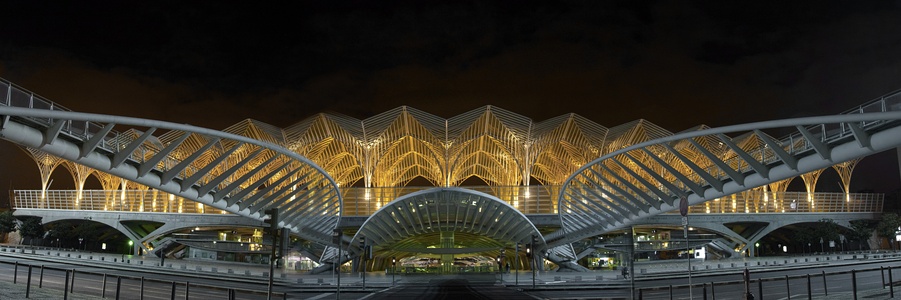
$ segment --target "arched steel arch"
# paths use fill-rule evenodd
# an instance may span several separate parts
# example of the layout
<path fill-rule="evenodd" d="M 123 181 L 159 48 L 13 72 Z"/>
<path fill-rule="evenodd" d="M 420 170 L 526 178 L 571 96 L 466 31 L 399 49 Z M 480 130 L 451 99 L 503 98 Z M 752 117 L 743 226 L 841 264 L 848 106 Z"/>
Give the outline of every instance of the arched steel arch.
<path fill-rule="evenodd" d="M 559 195 L 558 209 L 563 229 L 547 236 L 550 248 L 599 234 L 627 227 L 651 216 L 678 209 L 680 198 L 686 198 L 689 206 L 823 168 L 859 157 L 901 146 L 901 92 L 890 95 L 867 104 L 847 114 L 768 121 L 686 132 L 634 145 L 609 153 L 584 166 L 566 180 Z M 742 149 L 726 134 L 750 131 L 763 141 L 760 147 L 753 149 Z M 761 130 L 777 130 L 794 132 L 778 141 L 766 135 Z"/>
<path fill-rule="evenodd" d="M 308 159 L 280 146 L 250 138 L 189 125 L 127 117 L 62 111 L 45 101 L 34 98 L 20 100 L 20 104 L 7 95 L 5 103 L 0 103 L 0 137 L 22 146 L 37 149 L 86 166 L 228 212 L 260 220 L 266 218 L 264 211 L 270 208 L 280 208 L 280 226 L 289 229 L 303 238 L 325 244 L 332 244 L 331 233 L 337 226 L 342 210 L 342 199 L 335 182 L 325 171 Z M 136 137 L 127 137 L 111 130 L 118 125 L 149 128 Z M 158 130 L 167 130 L 166 135 L 176 137 L 166 144 L 152 134 Z M 43 109 L 35 108 L 37 103 L 47 107 Z"/>
<path fill-rule="evenodd" d="M 462 188 L 434 188 L 402 196 L 387 204 L 368 218 L 353 238 L 357 241 L 360 236 L 365 236 L 368 243 L 375 245 L 391 245 L 411 237 L 448 231 L 470 233 L 498 241 L 529 243 L 532 235 L 536 235 L 540 241 L 535 250 L 544 249 L 544 239 L 538 230 L 526 216 L 507 203 L 493 196 L 480 192 Z M 356 243 L 351 246 L 358 251 Z"/>

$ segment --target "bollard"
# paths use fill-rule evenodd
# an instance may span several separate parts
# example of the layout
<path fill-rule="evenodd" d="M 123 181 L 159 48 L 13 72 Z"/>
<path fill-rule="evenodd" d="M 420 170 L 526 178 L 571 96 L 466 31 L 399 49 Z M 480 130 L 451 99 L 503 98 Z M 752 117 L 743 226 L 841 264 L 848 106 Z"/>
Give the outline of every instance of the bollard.
<path fill-rule="evenodd" d="M 101 298 L 105 298 L 105 294 L 107 282 L 107 274 L 105 273 L 104 272 L 103 277 L 101 292 Z"/>
<path fill-rule="evenodd" d="M 823 269 L 822 274 L 823 281 L 824 295 L 828 295 L 828 293 L 826 281 L 826 274 L 824 270 Z"/>
<path fill-rule="evenodd" d="M 810 274 L 807 274 L 807 286 L 808 296 L 808 300 L 812 300 L 812 294 L 811 279 Z"/>
<path fill-rule="evenodd" d="M 892 267 L 888 265 L 889 286 L 890 292 L 890 298 L 894 298 L 893 280 L 892 277 Z"/>
<path fill-rule="evenodd" d="M 62 299 L 67 300 L 68 298 L 68 293 L 69 287 L 68 289 L 69 281 L 69 272 L 67 269 L 66 271 L 64 287 L 64 298 Z"/>
<path fill-rule="evenodd" d="M 44 269 L 44 265 L 41 265 L 41 267 L 39 279 L 39 288 L 42 288 L 42 284 Z"/>
<path fill-rule="evenodd" d="M 121 289 L 121 276 L 117 276 L 116 291 L 115 299 L 118 300 L 119 300 L 119 297 Z"/>
<path fill-rule="evenodd" d="M 790 288 L 789 281 L 789 276 L 787 275 L 785 275 L 786 289 L 787 295 L 787 299 L 790 300 L 791 298 Z"/>
<path fill-rule="evenodd" d="M 27 277 L 26 288 L 26 298 L 30 298 L 30 287 L 32 272 L 32 266 L 33 265 L 29 264 Z"/>
<path fill-rule="evenodd" d="M 743 294 L 745 299 L 753 299 L 753 297 L 750 292 L 750 274 L 748 269 L 747 268 L 743 270 L 742 276 L 744 285 Z"/>
<path fill-rule="evenodd" d="M 757 299 L 763 299 L 762 294 L 763 296 L 763 291 L 762 282 L 763 280 L 759 278 L 758 281 L 758 291 L 759 293 Z"/>
<path fill-rule="evenodd" d="M 172 281 L 171 285 L 171 289 L 170 300 L 175 300 L 176 294 L 176 282 L 174 281 Z"/>
<path fill-rule="evenodd" d="M 851 273 L 852 275 L 852 287 L 853 299 L 856 300 L 857 300 L 857 285 L 856 274 L 856 270 L 852 269 Z"/>

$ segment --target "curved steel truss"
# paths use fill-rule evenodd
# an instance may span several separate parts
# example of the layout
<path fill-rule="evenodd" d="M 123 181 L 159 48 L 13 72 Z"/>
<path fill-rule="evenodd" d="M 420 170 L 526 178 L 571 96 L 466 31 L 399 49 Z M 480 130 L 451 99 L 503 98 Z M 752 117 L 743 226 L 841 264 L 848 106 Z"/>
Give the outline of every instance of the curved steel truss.
<path fill-rule="evenodd" d="M 901 145 L 901 93 L 893 93 L 841 115 L 792 119 L 762 122 L 685 132 L 621 148 L 585 165 L 566 180 L 558 197 L 558 209 L 564 229 L 548 238 L 552 247 L 628 226 L 650 216 L 676 209 L 682 197 L 692 205 L 822 169 Z M 778 130 L 792 133 L 783 138 L 775 139 L 762 130 Z M 734 132 L 748 132 L 735 138 L 726 135 Z"/>
<path fill-rule="evenodd" d="M 0 105 L 0 137 L 26 147 L 39 150 L 85 166 L 213 207 L 223 211 L 262 220 L 266 209 L 276 207 L 280 209 L 280 226 L 288 228 L 303 238 L 327 244 L 331 243 L 330 234 L 337 225 L 340 217 L 342 201 L 337 185 L 327 173 L 310 160 L 291 151 L 265 141 L 213 130 L 180 124 L 142 119 L 64 111 L 53 103 L 33 96 L 15 88 L 6 89 L 6 102 Z M 132 127 L 147 127 L 145 131 L 114 132 L 113 128 L 121 125 Z M 153 133 L 167 131 L 159 136 Z"/>
<path fill-rule="evenodd" d="M 396 252 L 443 253 L 494 251 L 511 243 L 529 243 L 532 235 L 538 236 L 541 244 L 535 249 L 544 249 L 541 234 L 525 215 L 505 202 L 488 194 L 461 188 L 435 188 L 405 195 L 384 206 L 366 220 L 355 235 L 353 240 L 358 240 L 360 236 L 365 236 L 368 244 L 376 245 L 376 250 Z M 456 232 L 469 237 L 465 249 L 459 249 L 454 245 L 441 245 L 439 236 L 440 232 Z"/>

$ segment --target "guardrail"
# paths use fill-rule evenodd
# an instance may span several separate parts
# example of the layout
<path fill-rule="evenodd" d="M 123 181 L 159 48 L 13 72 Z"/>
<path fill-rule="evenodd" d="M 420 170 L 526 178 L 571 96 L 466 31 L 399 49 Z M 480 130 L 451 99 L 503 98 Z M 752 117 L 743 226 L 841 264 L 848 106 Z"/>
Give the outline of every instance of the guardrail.
<path fill-rule="evenodd" d="M 80 194 L 75 190 L 14 190 L 12 199 L 14 208 L 141 212 L 227 214 L 227 212 L 157 190 L 82 190 Z M 884 193 L 843 193 L 821 192 L 809 194 L 805 192 L 778 192 L 748 191 L 690 206 L 689 210 L 691 214 L 748 213 L 828 213 L 851 212 L 883 212 Z M 465 188 L 486 193 L 498 197 L 525 214 L 549 214 L 556 213 L 556 194 L 561 186 L 523 186 L 515 187 L 469 186 Z M 398 187 L 394 188 L 344 188 L 344 216 L 369 216 L 398 197 L 434 187 Z"/>

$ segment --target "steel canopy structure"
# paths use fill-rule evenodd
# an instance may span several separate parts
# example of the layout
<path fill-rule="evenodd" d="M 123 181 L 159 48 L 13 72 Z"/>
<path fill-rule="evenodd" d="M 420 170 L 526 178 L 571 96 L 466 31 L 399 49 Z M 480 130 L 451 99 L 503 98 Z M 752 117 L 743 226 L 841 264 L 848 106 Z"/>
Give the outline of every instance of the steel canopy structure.
<path fill-rule="evenodd" d="M 538 229 L 530 222 L 526 216 L 505 202 L 493 196 L 464 188 L 434 188 L 402 196 L 386 205 L 366 220 L 355 235 L 354 241 L 364 237 L 381 252 L 385 252 L 390 256 L 406 253 L 436 253 L 441 254 L 464 253 L 495 252 L 499 249 L 507 247 L 507 242 L 526 244 L 531 242 L 531 237 L 537 237 L 540 244 L 535 245 L 536 249 L 544 249 L 544 241 Z M 443 232 L 452 232 L 471 236 L 467 241 L 442 239 L 439 234 Z"/>
<path fill-rule="evenodd" d="M 322 243 L 329 243 L 331 232 L 337 225 L 340 217 L 342 200 L 337 185 L 325 171 L 308 159 L 281 147 L 261 140 L 188 125 L 134 118 L 73 112 L 12 85 L 0 82 L 0 89 L 6 96 L 0 108 L 0 137 L 28 148 L 53 155 L 80 165 L 198 202 L 219 210 L 261 220 L 265 219 L 264 210 L 275 206 L 281 209 L 280 226 L 287 228 L 304 238 Z M 120 133 L 112 130 L 117 126 L 143 127 L 150 128 L 142 132 L 129 131 Z M 158 130 L 167 132 L 158 136 L 151 135 Z M 77 208 L 80 197 L 73 199 Z"/>
<path fill-rule="evenodd" d="M 627 227 L 651 216 L 678 209 L 680 198 L 685 198 L 692 205 L 809 173 L 819 174 L 822 169 L 854 162 L 861 157 L 897 147 L 901 141 L 901 91 L 886 95 L 840 115 L 778 120 L 690 131 L 629 146 L 612 152 L 585 165 L 568 178 L 561 189 L 558 203 L 563 229 L 549 237 L 551 246 L 567 245 L 572 241 Z M 781 139 L 772 138 L 761 130 L 782 129 L 794 132 Z M 774 198 L 770 204 L 765 201 L 754 206 L 785 206 Z M 743 139 L 730 138 L 727 133 L 746 132 Z M 739 142 L 755 139 L 756 143 Z M 811 207 L 815 208 L 815 203 L 806 203 Z"/>
<path fill-rule="evenodd" d="M 791 178 L 801 177 L 812 194 L 818 174 L 831 166 L 838 170 L 846 187 L 857 158 L 901 145 L 899 93 L 890 94 L 842 115 L 763 122 L 710 129 L 703 125 L 675 134 L 643 119 L 608 128 L 573 113 L 539 122 L 491 105 L 446 119 L 405 106 L 362 120 L 334 114 L 319 114 L 284 128 L 249 119 L 219 131 L 153 120 L 73 112 L 0 79 L 0 137 L 23 146 L 39 166 L 44 193 L 52 170 L 61 165 L 73 174 L 79 194 L 88 176 L 97 176 L 107 191 L 135 189 L 154 189 L 200 203 L 194 213 L 232 213 L 262 220 L 265 208 L 282 208 L 283 225 L 305 239 L 336 247 L 330 236 L 345 212 L 347 187 L 402 188 L 415 179 L 423 179 L 440 188 L 368 201 L 370 191 L 365 189 L 367 211 L 375 211 L 357 232 L 387 254 L 413 250 L 437 253 L 468 251 L 491 252 L 537 234 L 548 258 L 559 264 L 578 260 L 571 242 L 632 225 L 649 216 L 673 210 L 677 199 L 684 197 L 693 204 L 755 188 L 782 193 Z M 536 182 L 558 195 L 550 206 L 562 219 L 563 229 L 543 236 L 523 214 L 520 199 L 530 198 L 529 189 L 518 189 Z M 156 212 L 155 204 L 126 205 L 125 200 L 110 199 L 102 211 Z M 443 242 L 441 232 L 458 232 L 470 250 L 455 250 L 455 244 L 443 244 L 440 250 L 422 250 Z M 495 196 L 455 187 L 475 178 L 490 185 Z M 777 140 L 762 131 L 783 128 L 794 130 L 794 134 Z M 167 210 L 182 212 L 183 205 L 168 204 Z M 121 132 L 113 131 L 114 127 L 133 127 Z M 75 197 L 76 210 L 81 196 Z"/>

